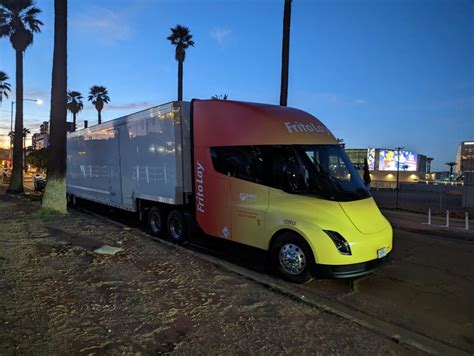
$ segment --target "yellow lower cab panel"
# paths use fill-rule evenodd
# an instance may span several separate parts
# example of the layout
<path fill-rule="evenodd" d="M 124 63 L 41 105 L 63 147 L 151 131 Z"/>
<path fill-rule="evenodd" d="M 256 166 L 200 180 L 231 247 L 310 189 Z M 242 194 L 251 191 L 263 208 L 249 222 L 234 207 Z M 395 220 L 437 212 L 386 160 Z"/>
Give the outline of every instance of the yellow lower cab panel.
<path fill-rule="evenodd" d="M 270 200 L 266 218 L 267 236 L 271 237 L 280 230 L 292 230 L 303 236 L 312 249 L 316 263 L 326 265 L 344 265 L 355 264 L 375 260 L 384 256 L 392 250 L 392 228 L 371 197 L 363 200 L 341 203 L 309 196 L 288 194 L 276 189 L 270 189 Z M 341 235 L 350 245 L 351 255 L 340 254 L 333 241 L 325 231 L 334 231 Z"/>

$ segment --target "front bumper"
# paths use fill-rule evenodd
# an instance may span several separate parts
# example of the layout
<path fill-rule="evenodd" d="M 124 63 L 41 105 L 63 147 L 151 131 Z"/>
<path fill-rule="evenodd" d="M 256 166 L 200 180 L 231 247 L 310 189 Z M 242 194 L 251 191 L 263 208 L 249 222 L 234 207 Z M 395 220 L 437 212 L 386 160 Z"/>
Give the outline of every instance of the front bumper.
<path fill-rule="evenodd" d="M 391 254 L 389 252 L 385 257 L 378 259 L 371 260 L 366 262 L 344 265 L 333 265 L 315 264 L 313 267 L 313 271 L 314 275 L 318 278 L 349 278 L 358 277 L 372 272 L 384 265 L 389 263 Z"/>

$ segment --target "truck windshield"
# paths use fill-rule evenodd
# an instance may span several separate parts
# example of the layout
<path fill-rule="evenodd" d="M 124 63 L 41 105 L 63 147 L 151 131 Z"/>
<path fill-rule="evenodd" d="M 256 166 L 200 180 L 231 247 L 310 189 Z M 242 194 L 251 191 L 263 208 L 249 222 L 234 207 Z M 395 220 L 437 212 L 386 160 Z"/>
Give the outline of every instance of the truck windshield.
<path fill-rule="evenodd" d="M 211 147 L 211 155 L 215 171 L 227 176 L 280 189 L 293 194 L 315 195 L 337 201 L 346 201 L 363 199 L 370 196 L 358 173 L 353 166 L 341 145 L 264 145 L 260 146 L 237 146 Z"/>
<path fill-rule="evenodd" d="M 285 190 L 291 193 L 300 194 L 319 195 L 333 200 L 342 201 L 346 201 L 363 199 L 369 197 L 370 195 L 360 176 L 351 163 L 343 148 L 338 145 L 287 145 L 283 146 L 274 146 L 272 157 L 273 165 L 272 174 L 276 177 L 280 177 L 280 186 Z"/>

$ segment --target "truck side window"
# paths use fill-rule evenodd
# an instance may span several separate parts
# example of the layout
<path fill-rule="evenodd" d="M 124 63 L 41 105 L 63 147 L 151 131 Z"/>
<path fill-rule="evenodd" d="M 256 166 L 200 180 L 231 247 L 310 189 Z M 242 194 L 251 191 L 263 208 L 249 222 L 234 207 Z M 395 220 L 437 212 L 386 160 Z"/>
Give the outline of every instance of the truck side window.
<path fill-rule="evenodd" d="M 285 146 L 273 145 L 268 153 L 270 156 L 270 167 L 271 174 L 269 178 L 269 185 L 274 188 L 285 190 L 291 189 L 296 190 L 307 189 L 309 178 L 309 173 L 306 167 L 300 163 L 291 146 Z M 291 181 L 288 179 L 292 177 Z"/>
<path fill-rule="evenodd" d="M 215 147 L 211 148 L 211 155 L 214 168 L 218 173 L 244 180 L 253 182 L 261 185 L 263 181 L 263 159 L 261 149 L 255 146 L 233 146 L 231 147 Z"/>

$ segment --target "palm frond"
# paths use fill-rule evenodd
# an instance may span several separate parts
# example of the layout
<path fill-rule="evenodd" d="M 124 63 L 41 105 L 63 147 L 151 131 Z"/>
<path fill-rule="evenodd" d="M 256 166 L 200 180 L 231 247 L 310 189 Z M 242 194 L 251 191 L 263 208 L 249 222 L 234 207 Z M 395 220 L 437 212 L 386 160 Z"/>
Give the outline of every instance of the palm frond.
<path fill-rule="evenodd" d="M 99 86 L 95 85 L 90 88 L 89 96 L 88 97 L 88 101 L 92 101 L 92 105 L 93 103 L 95 105 L 97 101 L 101 101 L 105 103 L 109 103 L 110 101 L 110 97 L 108 96 L 108 92 L 107 88 L 103 86 Z"/>

